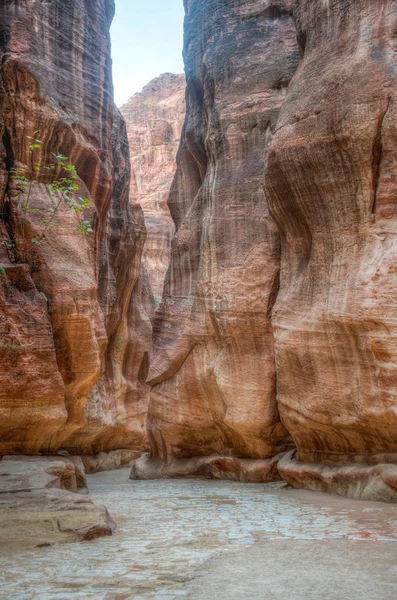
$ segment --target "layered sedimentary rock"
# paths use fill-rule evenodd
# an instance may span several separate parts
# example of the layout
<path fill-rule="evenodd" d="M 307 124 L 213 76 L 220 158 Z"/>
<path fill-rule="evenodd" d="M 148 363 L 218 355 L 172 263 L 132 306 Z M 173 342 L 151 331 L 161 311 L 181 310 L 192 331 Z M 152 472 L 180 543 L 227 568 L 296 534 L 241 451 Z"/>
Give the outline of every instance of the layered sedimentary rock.
<path fill-rule="evenodd" d="M 369 463 L 375 454 L 382 461 L 397 461 L 397 414 L 396 394 L 397 354 L 396 197 L 397 141 L 396 124 L 397 74 L 396 51 L 397 3 L 384 0 L 371 2 L 339 1 L 328 2 L 300 0 L 295 9 L 302 60 L 283 105 L 269 155 L 265 184 L 272 215 L 281 234 L 282 254 L 280 289 L 273 315 L 278 385 L 277 400 L 282 420 L 296 442 L 299 462 Z"/>
<path fill-rule="evenodd" d="M 2 248 L 0 258 L 0 454 L 53 452 L 63 447 L 76 454 L 145 446 L 145 433 L 147 352 L 150 348 L 151 328 L 147 311 L 151 311 L 147 282 L 139 280 L 140 258 L 145 236 L 143 213 L 137 206 L 129 206 L 129 185 L 130 173 L 127 136 L 124 123 L 113 103 L 112 91 L 109 28 L 115 7 L 112 0 L 38 2 L 17 0 L 0 4 L 0 48 L 2 60 L 0 100 L 0 174 Z M 53 160 L 52 153 L 65 155 L 76 167 L 80 195 L 89 199 L 91 206 L 82 215 L 61 203 L 55 218 L 48 216 L 48 208 L 57 205 L 46 184 L 53 182 L 53 173 L 43 171 Z M 41 164 L 28 194 L 16 195 L 16 183 L 11 176 L 13 168 L 28 170 L 37 163 Z M 93 235 L 83 235 L 76 230 L 83 217 L 94 229 Z M 30 156 L 28 136 L 40 139 L 39 147 Z"/>
<path fill-rule="evenodd" d="M 176 157 L 185 116 L 185 91 L 186 85 L 184 76 L 166 73 L 151 81 L 140 93 L 134 95 L 121 109 L 126 122 L 130 150 L 131 172 L 130 198 L 132 202 L 140 204 L 144 212 L 147 236 L 142 257 L 142 263 L 148 275 L 156 304 L 158 304 L 162 296 L 164 280 L 169 264 L 172 237 L 174 233 L 174 225 L 167 203 L 170 188 L 176 169 Z"/>
<path fill-rule="evenodd" d="M 103 536 L 112 535 L 116 528 L 106 508 L 100 505 L 94 505 L 90 498 L 76 493 L 77 489 L 86 486 L 86 481 L 83 464 L 75 459 L 75 464 L 66 458 L 54 458 L 11 456 L 0 461 L 0 553 L 6 553 L 61 543 L 91 540 Z"/>
<path fill-rule="evenodd" d="M 157 459 L 173 462 L 173 475 L 178 468 L 174 460 L 210 455 L 246 458 L 268 458 L 291 446 L 290 436 L 280 420 L 276 404 L 276 381 L 273 340 L 270 317 L 278 289 L 279 257 L 279 240 L 276 228 L 270 217 L 263 187 L 263 174 L 267 152 L 285 95 L 286 88 L 297 66 L 298 54 L 294 21 L 285 2 L 194 0 L 186 3 L 185 40 L 184 52 L 187 82 L 187 114 L 178 159 L 178 167 L 168 203 L 177 230 L 172 244 L 171 264 L 155 325 L 154 349 L 149 375 L 152 390 L 148 421 L 153 463 L 146 467 L 151 474 Z M 144 459 L 139 464 L 139 476 L 146 476 Z"/>
<path fill-rule="evenodd" d="M 90 474 L 105 471 L 110 471 L 122 468 L 130 467 L 133 463 L 141 454 L 140 450 L 115 450 L 108 453 L 101 452 L 101 453 L 94 455 L 89 455 L 78 457 L 70 457 L 73 458 L 79 458 L 83 464 L 85 473 Z"/>
<path fill-rule="evenodd" d="M 159 457 L 155 458 L 143 455 L 132 464 L 130 479 L 142 479 L 146 480 L 164 478 L 197 478 L 230 480 L 245 483 L 271 483 L 282 479 L 279 470 L 279 457 L 274 457 L 270 459 L 244 459 L 232 456 L 199 456 L 173 459 L 169 457 L 167 461 Z"/>
<path fill-rule="evenodd" d="M 394 176 L 397 144 L 395 128 L 397 3 L 390 0 L 370 2 L 331 0 L 284 2 L 197 2 L 186 2 L 185 58 L 187 77 L 187 116 L 179 156 L 179 165 L 168 204 L 177 228 L 172 248 L 170 275 L 155 326 L 154 352 L 148 379 L 153 386 L 148 421 L 152 450 L 151 459 L 143 458 L 133 467 L 133 477 L 204 474 L 217 477 L 224 455 L 266 459 L 287 448 L 290 434 L 298 452 L 281 458 L 277 470 L 290 484 L 368 499 L 397 500 L 397 455 L 396 368 L 396 221 Z M 233 470 L 239 478 L 239 467 L 224 463 L 224 475 Z"/>

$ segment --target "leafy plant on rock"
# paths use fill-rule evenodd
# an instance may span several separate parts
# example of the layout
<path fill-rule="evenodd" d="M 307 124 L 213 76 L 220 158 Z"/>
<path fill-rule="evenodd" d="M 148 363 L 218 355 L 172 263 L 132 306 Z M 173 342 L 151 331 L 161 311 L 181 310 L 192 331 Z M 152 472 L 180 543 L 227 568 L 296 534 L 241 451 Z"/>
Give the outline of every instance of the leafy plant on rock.
<path fill-rule="evenodd" d="M 37 235 L 29 240 L 26 240 L 25 222 L 27 218 L 22 218 L 22 238 L 24 242 L 24 247 L 18 258 L 23 262 L 28 262 L 29 247 L 37 247 L 45 241 L 50 228 L 60 227 L 67 230 L 68 228 L 60 219 L 61 204 L 79 214 L 90 208 L 90 202 L 86 197 L 82 197 L 80 193 L 76 168 L 63 154 L 52 154 L 51 162 L 43 165 L 40 161 L 35 160 L 36 151 L 41 150 L 42 142 L 37 136 L 39 132 L 35 131 L 33 137 L 27 136 L 29 143 L 29 167 L 15 167 L 10 170 L 10 176 L 14 183 L 13 188 L 9 195 L 12 199 L 19 198 L 22 211 L 27 215 L 34 213 L 46 213 L 39 223 L 41 230 Z M 51 181 L 45 184 L 49 190 L 51 202 L 48 207 L 37 206 L 33 205 L 33 188 L 35 184 L 49 179 Z M 91 222 L 82 216 L 82 220 L 77 224 L 77 233 L 84 235 L 89 235 L 93 233 Z M 2 240 L 8 253 L 12 252 L 16 255 L 14 242 L 9 236 Z"/>

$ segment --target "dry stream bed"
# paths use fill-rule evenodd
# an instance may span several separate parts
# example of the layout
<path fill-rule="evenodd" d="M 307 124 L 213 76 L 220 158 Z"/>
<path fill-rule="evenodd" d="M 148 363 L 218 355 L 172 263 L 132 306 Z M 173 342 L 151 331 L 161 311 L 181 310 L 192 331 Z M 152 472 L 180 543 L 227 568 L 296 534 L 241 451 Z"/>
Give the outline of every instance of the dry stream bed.
<path fill-rule="evenodd" d="M 303 600 L 319 599 L 340 600 L 394 600 L 397 596 L 397 505 L 360 502 L 332 496 L 294 490 L 278 485 L 241 484 L 232 482 L 189 480 L 129 481 L 127 469 L 88 476 L 90 495 L 96 504 L 105 504 L 118 526 L 115 535 L 90 542 L 64 544 L 0 556 L 0 598 L 6 600 L 69 600 L 79 598 L 101 600 L 171 600 L 180 598 L 222 600 L 230 599 Z"/>

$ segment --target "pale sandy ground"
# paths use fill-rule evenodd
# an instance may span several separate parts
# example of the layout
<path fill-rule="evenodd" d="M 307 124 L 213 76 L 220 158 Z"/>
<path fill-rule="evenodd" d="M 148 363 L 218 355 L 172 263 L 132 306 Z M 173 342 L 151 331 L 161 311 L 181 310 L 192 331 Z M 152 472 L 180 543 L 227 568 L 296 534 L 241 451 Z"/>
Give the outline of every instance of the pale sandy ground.
<path fill-rule="evenodd" d="M 115 536 L 81 544 L 67 544 L 0 557 L 0 598 L 10 600 L 71 600 L 75 598 L 102 600 L 176 600 L 181 598 L 195 600 L 312 600 L 397 600 L 397 506 L 377 503 L 358 502 L 335 497 L 269 486 L 198 480 L 133 482 L 128 480 L 128 470 L 89 476 L 90 493 L 95 503 L 105 503 L 119 527 Z"/>

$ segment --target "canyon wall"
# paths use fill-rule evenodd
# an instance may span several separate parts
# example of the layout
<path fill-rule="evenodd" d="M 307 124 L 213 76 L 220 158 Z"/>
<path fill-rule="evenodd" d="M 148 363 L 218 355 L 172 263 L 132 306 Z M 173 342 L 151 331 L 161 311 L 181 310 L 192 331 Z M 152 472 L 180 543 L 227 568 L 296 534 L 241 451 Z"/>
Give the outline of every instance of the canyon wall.
<path fill-rule="evenodd" d="M 397 147 L 395 119 L 397 3 L 393 0 L 305 0 L 285 1 L 186 0 L 185 43 L 184 51 L 187 80 L 187 114 L 169 206 L 176 226 L 169 273 L 154 329 L 154 349 L 148 378 L 152 388 L 148 420 L 151 454 L 135 463 L 133 477 L 204 474 L 249 479 L 242 458 L 266 459 L 295 446 L 278 464 L 278 472 L 292 485 L 381 500 L 397 500 L 397 438 L 396 369 L 397 361 L 396 322 L 397 311 L 395 178 Z"/>
<path fill-rule="evenodd" d="M 62 448 L 74 453 L 88 453 L 119 448 L 144 448 L 146 443 L 145 420 L 148 391 L 146 384 L 147 354 L 151 344 L 150 314 L 152 310 L 147 282 L 139 278 L 141 254 L 145 238 L 144 215 L 137 205 L 129 206 L 130 165 L 125 125 L 113 102 L 109 29 L 114 11 L 113 0 L 35 2 L 31 0 L 2 1 L 0 11 L 0 49 L 2 61 L 0 97 L 0 203 L 1 207 L 0 296 L 0 453 L 53 453 Z M 71 173 L 48 167 L 55 160 L 52 153 L 68 157 L 76 169 L 77 194 L 89 200 L 90 206 L 83 211 L 70 209 L 49 184 Z M 17 193 L 21 184 L 13 169 L 28 176 L 27 192 Z M 29 147 L 36 138 L 38 142 L 32 152 Z"/>
<path fill-rule="evenodd" d="M 186 85 L 184 76 L 165 73 L 151 81 L 141 92 L 134 95 L 121 109 L 126 122 L 130 151 L 131 173 L 130 197 L 132 202 L 141 205 L 144 213 L 147 235 L 142 258 L 142 264 L 148 276 L 155 300 L 157 306 L 162 296 L 165 276 L 170 262 L 171 240 L 174 233 L 174 225 L 167 203 L 170 188 L 176 169 L 176 158 L 185 116 L 185 93 Z"/>
<path fill-rule="evenodd" d="M 277 401 L 282 421 L 293 436 L 298 449 L 297 462 L 286 466 L 284 475 L 298 485 L 326 488 L 325 480 L 337 475 L 337 466 L 316 473 L 309 463 L 351 464 L 365 465 L 397 461 L 397 329 L 397 237 L 396 173 L 397 169 L 397 134 L 396 125 L 397 63 L 396 59 L 397 3 L 391 0 L 358 1 L 354 0 L 298 0 L 294 11 L 302 56 L 299 68 L 288 89 L 268 158 L 265 186 L 271 212 L 280 232 L 282 249 L 280 289 L 273 313 L 278 388 Z M 383 474 L 378 470 L 378 476 L 388 481 L 395 494 L 397 489 L 397 468 L 385 468 Z M 306 473 L 301 463 L 307 463 Z"/>
<path fill-rule="evenodd" d="M 276 404 L 276 380 L 273 339 L 270 317 L 278 289 L 280 250 L 278 233 L 271 219 L 263 189 L 263 174 L 266 157 L 289 81 L 296 69 L 299 57 L 294 20 L 283 4 L 258 1 L 207 1 L 186 2 L 184 53 L 187 84 L 187 113 L 178 159 L 178 167 L 169 198 L 169 205 L 176 229 L 171 252 L 171 263 L 162 301 L 155 321 L 154 346 L 149 375 L 152 388 L 148 425 L 152 453 L 150 462 L 213 455 L 247 458 L 267 458 L 291 447 L 291 438 L 280 420 Z M 141 477 L 150 466 L 145 459 L 138 464 Z"/>
<path fill-rule="evenodd" d="M 181 132 L 184 104 L 184 78 L 167 74 L 153 81 L 124 107 L 130 134 L 112 99 L 109 29 L 114 10 L 112 0 L 38 1 L 19 0 L 0 3 L 0 51 L 2 59 L 0 97 L 0 454 L 97 453 L 120 449 L 145 450 L 150 439 L 151 453 L 134 464 L 134 477 L 200 475 L 264 482 L 281 476 L 292 485 L 375 499 L 397 500 L 396 321 L 396 233 L 395 182 L 397 138 L 395 122 L 397 1 L 389 0 L 185 0 L 186 118 Z M 66 203 L 55 183 L 72 177 L 72 187 Z M 166 277 L 161 301 L 155 314 L 152 352 L 152 319 Z M 149 231 L 147 250 L 144 215 L 139 203 L 143 203 Z M 173 178 L 168 203 L 172 223 L 164 201 Z M 173 160 L 180 134 L 177 171 Z M 128 136 L 134 161 L 131 174 Z"/>

